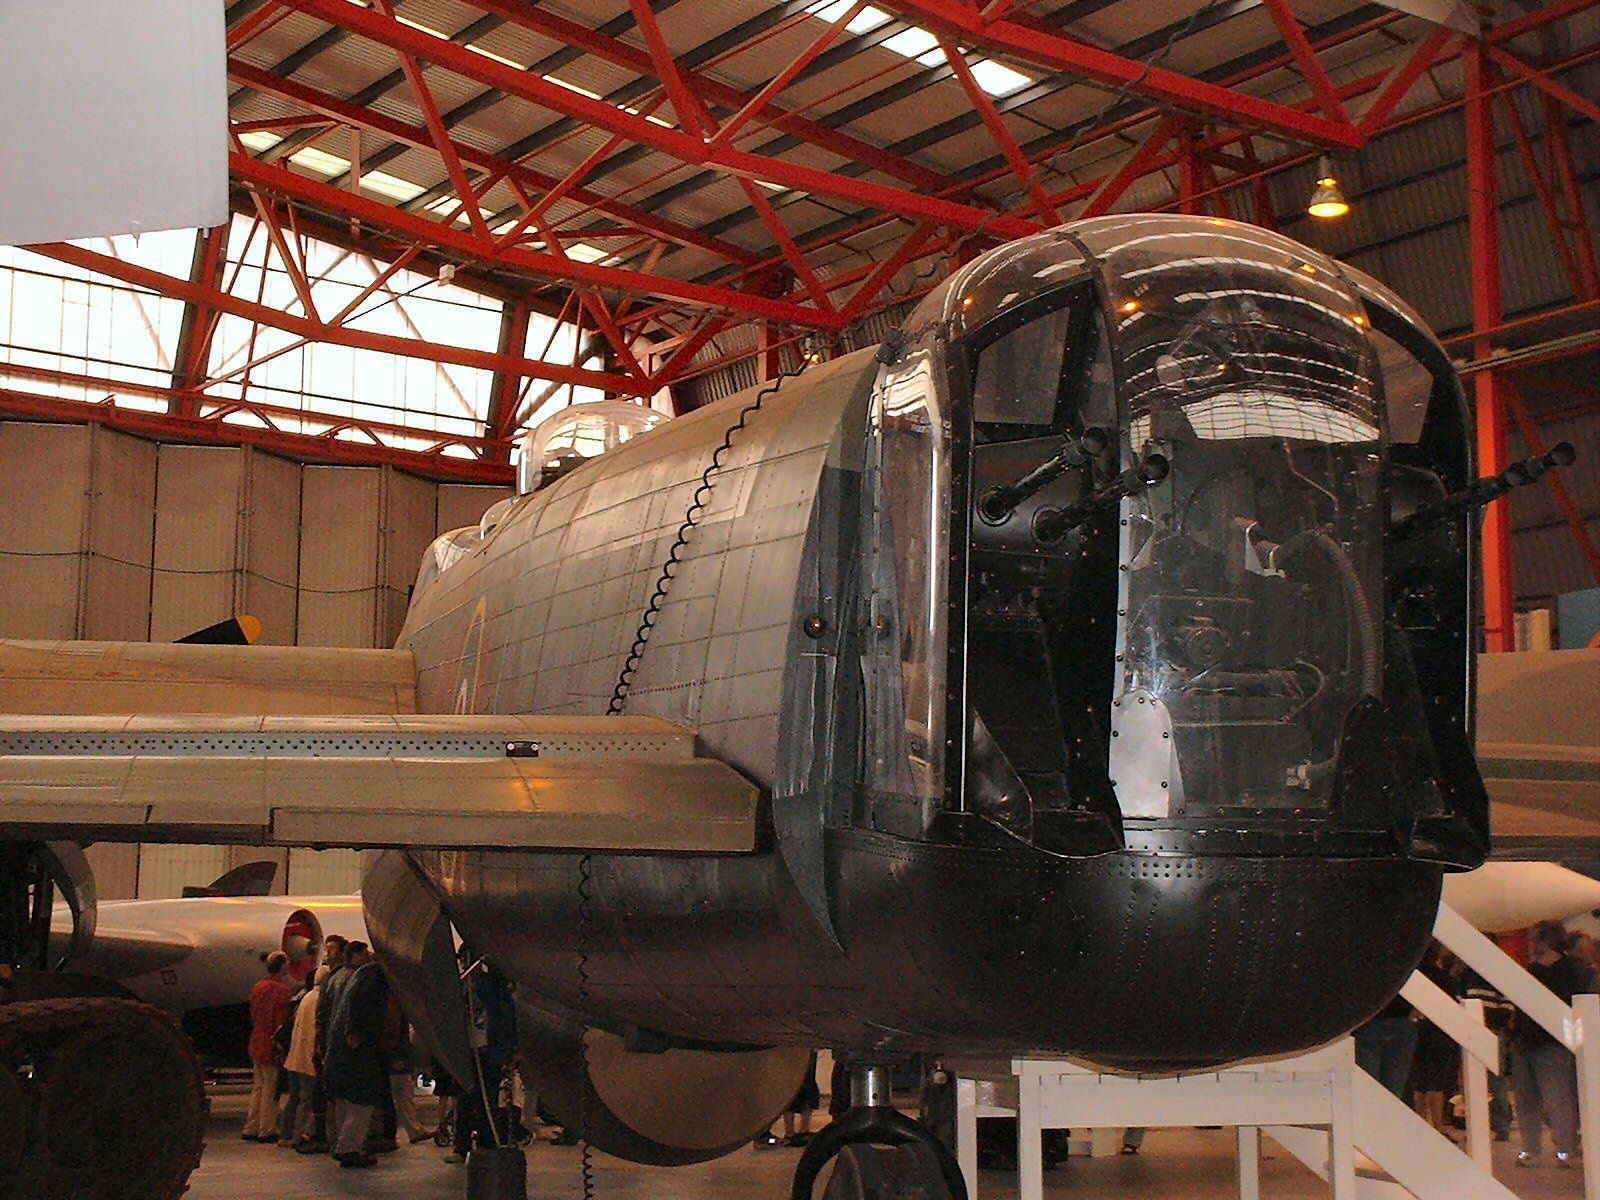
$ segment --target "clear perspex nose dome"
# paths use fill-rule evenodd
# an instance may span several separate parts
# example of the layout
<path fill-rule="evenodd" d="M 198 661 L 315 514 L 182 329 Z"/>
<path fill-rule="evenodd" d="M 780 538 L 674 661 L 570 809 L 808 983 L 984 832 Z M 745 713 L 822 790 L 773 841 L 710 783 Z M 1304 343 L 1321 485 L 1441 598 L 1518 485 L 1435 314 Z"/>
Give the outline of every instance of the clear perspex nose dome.
<path fill-rule="evenodd" d="M 639 404 L 622 401 L 601 401 L 574 405 L 564 408 L 528 431 L 524 437 L 518 471 L 518 492 L 525 495 L 538 488 L 546 465 L 556 458 L 574 455 L 583 458 L 595 457 L 656 426 L 668 419 L 667 415 Z"/>

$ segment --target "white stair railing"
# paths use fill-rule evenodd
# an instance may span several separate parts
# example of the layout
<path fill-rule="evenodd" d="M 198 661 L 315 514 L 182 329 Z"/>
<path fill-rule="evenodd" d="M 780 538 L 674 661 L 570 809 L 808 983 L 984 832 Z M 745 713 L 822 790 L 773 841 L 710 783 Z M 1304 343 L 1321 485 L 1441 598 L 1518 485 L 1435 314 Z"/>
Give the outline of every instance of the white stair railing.
<path fill-rule="evenodd" d="M 1580 993 L 1569 1006 L 1448 905 L 1441 904 L 1434 930 L 1435 937 L 1518 1009 L 1574 1054 L 1578 1085 L 1580 1138 L 1583 1149 L 1582 1168 L 1585 1200 L 1600 1200 L 1600 996 Z M 1487 1088 L 1479 1086 L 1483 1077 L 1475 1068 L 1466 1077 L 1469 1136 L 1475 1125 L 1487 1131 Z"/>
<path fill-rule="evenodd" d="M 1517 1200 L 1514 1193 L 1447 1137 L 1437 1132 L 1408 1106 L 1364 1071 L 1354 1070 L 1351 1080 L 1354 1146 L 1391 1178 L 1387 1180 L 1357 1175 L 1356 1193 L 1359 1200 L 1507 1200 Z M 1317 1129 L 1268 1126 L 1263 1130 L 1324 1179 L 1330 1177 L 1326 1164 L 1334 1157 L 1329 1134 Z"/>

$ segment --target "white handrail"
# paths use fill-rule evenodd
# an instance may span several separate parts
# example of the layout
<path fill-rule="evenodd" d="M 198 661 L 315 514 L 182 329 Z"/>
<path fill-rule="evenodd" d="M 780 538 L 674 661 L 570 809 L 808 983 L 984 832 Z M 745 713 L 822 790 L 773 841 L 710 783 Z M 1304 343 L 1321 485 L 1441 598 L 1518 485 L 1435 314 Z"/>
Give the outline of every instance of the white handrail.
<path fill-rule="evenodd" d="M 1580 993 L 1568 1005 L 1448 905 L 1441 903 L 1434 928 L 1436 938 L 1519 1010 L 1575 1055 L 1578 1090 L 1581 1144 L 1589 1151 L 1581 1158 L 1585 1200 L 1600 1200 L 1600 1137 L 1600 997 Z M 1478 1126 L 1474 1157 L 1484 1162 L 1488 1157 L 1481 1135 L 1487 1116 L 1470 1110 L 1474 1101 L 1486 1107 L 1485 1089 L 1474 1086 L 1472 1063 L 1463 1063 L 1469 1103 L 1469 1127 Z M 1457 1035 L 1442 1022 L 1434 1020 L 1453 1037 Z M 1430 1006 L 1436 1001 L 1418 989 Z M 1471 1051 L 1473 1059 L 1485 1062 L 1476 1051 Z"/>
<path fill-rule="evenodd" d="M 1413 972 L 1401 990 L 1401 996 L 1431 1022 L 1447 1034 L 1484 1067 L 1495 1074 L 1501 1072 L 1498 1038 L 1479 1021 L 1475 1021 L 1462 1004 L 1420 972 Z"/>
<path fill-rule="evenodd" d="M 1441 903 L 1434 928 L 1436 938 L 1522 1012 L 1569 1050 L 1576 1047 L 1576 1028 L 1571 1008 L 1483 934 L 1447 905 Z"/>

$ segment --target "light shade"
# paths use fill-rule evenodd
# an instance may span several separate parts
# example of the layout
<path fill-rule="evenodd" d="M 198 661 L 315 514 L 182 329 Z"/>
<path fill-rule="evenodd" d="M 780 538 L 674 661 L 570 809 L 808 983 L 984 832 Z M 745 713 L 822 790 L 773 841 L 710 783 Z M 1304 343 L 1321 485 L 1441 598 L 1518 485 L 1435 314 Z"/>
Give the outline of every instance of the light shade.
<path fill-rule="evenodd" d="M 1325 157 L 1320 164 L 1319 175 L 1307 206 L 1307 213 L 1316 218 L 1329 219 L 1341 217 L 1349 213 L 1350 207 Z"/>

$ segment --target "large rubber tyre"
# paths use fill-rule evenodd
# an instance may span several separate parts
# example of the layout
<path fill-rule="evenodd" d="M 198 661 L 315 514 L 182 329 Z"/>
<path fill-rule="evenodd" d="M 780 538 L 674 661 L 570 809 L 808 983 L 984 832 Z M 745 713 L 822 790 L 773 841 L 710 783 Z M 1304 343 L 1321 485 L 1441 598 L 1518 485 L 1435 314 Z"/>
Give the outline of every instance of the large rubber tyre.
<path fill-rule="evenodd" d="M 202 1150 L 206 1107 L 199 1064 L 177 1025 L 162 1011 L 130 1000 L 95 998 L 31 1002 L 0 1007 L 0 1061 L 13 1068 L 25 1061 L 33 1070 L 25 1089 L 27 1146 L 4 1194 L 15 1200 L 175 1200 L 183 1194 Z"/>
<path fill-rule="evenodd" d="M 915 1145 L 888 1147 L 872 1145 L 850 1145 L 842 1149 L 835 1159 L 831 1175 L 823 1192 L 823 1200 L 951 1200 L 934 1153 L 925 1146 Z"/>
<path fill-rule="evenodd" d="M 20 1167 L 28 1145 L 28 1118 L 27 1103 L 18 1071 L 11 1063 L 0 1061 L 0 1180 L 13 1179 Z M 5 1195 L 5 1185 L 0 1182 L 0 1195 Z"/>

